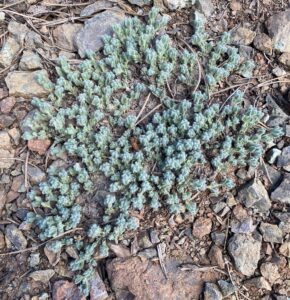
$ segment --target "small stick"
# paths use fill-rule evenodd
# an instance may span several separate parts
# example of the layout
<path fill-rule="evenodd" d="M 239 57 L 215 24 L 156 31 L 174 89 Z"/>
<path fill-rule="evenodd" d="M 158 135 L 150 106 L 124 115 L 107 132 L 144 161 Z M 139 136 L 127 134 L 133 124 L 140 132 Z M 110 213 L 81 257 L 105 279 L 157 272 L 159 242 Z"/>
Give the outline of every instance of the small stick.
<path fill-rule="evenodd" d="M 24 182 L 25 182 L 24 184 L 26 189 L 28 189 L 28 162 L 30 153 L 28 149 L 27 153 L 24 167 Z"/>
<path fill-rule="evenodd" d="M 149 112 L 141 119 L 135 124 L 137 125 L 141 123 L 141 122 L 149 116 L 155 111 L 161 107 L 163 105 L 161 104 L 158 105 Z"/>
<path fill-rule="evenodd" d="M 72 4 L 62 4 L 43 2 L 42 5 L 47 6 L 62 7 L 69 7 L 80 6 L 84 6 L 92 4 L 93 2 L 78 3 Z"/>
<path fill-rule="evenodd" d="M 151 93 L 149 93 L 145 100 L 145 101 L 138 115 L 137 116 L 137 121 L 139 119 L 144 111 L 147 104 L 150 98 Z"/>
<path fill-rule="evenodd" d="M 199 68 L 198 80 L 196 85 L 193 91 L 193 93 L 196 92 L 196 91 L 198 88 L 200 84 L 201 80 L 202 72 L 202 68 L 200 63 L 198 59 L 198 58 L 197 56 L 198 70 Z M 195 52 L 191 46 L 184 40 L 180 38 L 181 41 L 189 48 L 192 53 L 196 53 Z"/>
<path fill-rule="evenodd" d="M 20 161 L 25 163 L 25 160 L 18 158 L 14 158 L 4 157 L 0 157 L 0 160 L 13 160 Z M 33 164 L 28 162 L 28 164 L 37 168 L 37 166 Z"/>
<path fill-rule="evenodd" d="M 243 86 L 249 84 L 253 83 L 249 81 L 250 82 L 247 82 L 239 84 L 233 85 L 229 87 L 218 91 L 213 93 L 211 93 L 211 96 L 217 95 L 232 89 Z"/>
<path fill-rule="evenodd" d="M 261 158 L 261 161 L 263 164 L 266 174 L 267 177 L 270 183 L 273 184 L 273 183 L 270 177 L 267 167 L 263 158 L 261 156 L 260 160 Z"/>
<path fill-rule="evenodd" d="M 22 3 L 26 1 L 25 0 L 21 0 L 10 4 L 8 4 L 2 8 L 0 10 L 1 12 L 2 10 L 3 9 L 7 9 L 8 8 Z M 2 6 L 2 4 L 0 5 L 1 6 Z"/>
<path fill-rule="evenodd" d="M 83 230 L 83 228 L 76 228 L 69 230 L 59 235 L 44 242 L 36 246 L 24 249 L 23 249 L 16 251 L 9 252 L 5 253 L 0 253 L 0 256 L 12 255 L 22 253 L 29 251 L 35 251 L 42 246 L 52 241 L 60 238 L 66 235 L 74 232 L 77 231 Z"/>

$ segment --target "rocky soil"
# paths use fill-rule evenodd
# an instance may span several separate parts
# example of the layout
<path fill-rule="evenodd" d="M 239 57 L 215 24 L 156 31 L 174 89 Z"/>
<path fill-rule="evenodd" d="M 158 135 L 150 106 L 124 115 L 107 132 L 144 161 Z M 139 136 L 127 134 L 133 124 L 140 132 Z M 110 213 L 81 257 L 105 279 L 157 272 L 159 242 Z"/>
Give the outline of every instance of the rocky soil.
<path fill-rule="evenodd" d="M 71 64 L 80 64 L 86 49 L 97 50 L 102 47 L 102 35 L 111 33 L 111 26 L 130 16 L 145 16 L 152 5 L 158 6 L 163 12 L 171 17 L 169 33 L 176 44 L 181 37 L 185 39 L 190 37 L 192 30 L 188 24 L 195 10 L 199 10 L 208 19 L 208 30 L 217 37 L 224 31 L 231 31 L 234 44 L 238 46 L 246 59 L 254 59 L 258 67 L 254 77 L 243 81 L 233 78 L 223 88 L 226 93 L 237 87 L 247 90 L 246 102 L 260 106 L 265 114 L 263 126 L 282 125 L 285 129 L 285 136 L 276 144 L 270 146 L 258 169 L 239 169 L 236 174 L 240 182 L 240 188 L 223 197 L 198 199 L 199 211 L 195 219 L 189 219 L 182 215 L 172 216 L 165 212 L 152 214 L 144 220 L 142 230 L 134 235 L 125 236 L 119 245 L 110 244 L 110 258 L 100 261 L 90 290 L 90 299 L 187 300 L 191 299 L 220 300 L 264 299 L 287 300 L 290 295 L 290 111 L 290 9 L 288 1 L 278 0 L 198 0 L 194 1 L 178 0 L 131 0 L 127 1 L 103 0 L 89 2 L 60 0 L 3 0 L 0 9 L 0 299 L 45 300 L 75 300 L 86 299 L 72 282 L 72 274 L 68 268 L 68 261 L 79 254 L 71 246 L 63 253 L 54 254 L 38 240 L 37 233 L 23 222 L 28 211 L 32 209 L 25 195 L 31 186 L 46 179 L 46 167 L 52 162 L 48 149 L 53 141 L 45 140 L 22 141 L 21 135 L 24 130 L 22 122 L 28 114 L 33 114 L 30 101 L 33 96 L 45 97 L 48 92 L 35 81 L 39 73 L 53 81 L 58 55 L 65 55 Z"/>

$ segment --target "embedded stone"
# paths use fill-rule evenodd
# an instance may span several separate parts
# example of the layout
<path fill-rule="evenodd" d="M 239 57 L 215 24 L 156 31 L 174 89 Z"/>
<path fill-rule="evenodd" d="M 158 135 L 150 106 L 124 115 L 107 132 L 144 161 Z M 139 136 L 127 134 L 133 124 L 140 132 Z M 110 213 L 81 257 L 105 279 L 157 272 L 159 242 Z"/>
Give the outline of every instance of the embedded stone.
<path fill-rule="evenodd" d="M 56 281 L 53 286 L 52 297 L 53 300 L 66 300 L 70 299 L 75 300 L 86 300 L 86 297 L 82 295 L 82 294 L 76 285 L 72 282 L 70 282 L 66 280 L 58 280 L 60 281 Z"/>
<path fill-rule="evenodd" d="M 199 239 L 200 239 L 211 232 L 212 224 L 212 220 L 208 218 L 200 217 L 194 222 L 192 232 L 193 236 Z"/>
<path fill-rule="evenodd" d="M 282 231 L 278 226 L 273 224 L 267 223 L 262 222 L 259 228 L 260 232 L 262 233 L 263 239 L 263 240 L 267 242 L 278 243 L 282 243 L 283 241 L 283 235 Z"/>
<path fill-rule="evenodd" d="M 29 277 L 33 279 L 35 281 L 39 281 L 43 283 L 48 283 L 53 276 L 54 276 L 55 272 L 53 269 L 49 269 L 45 270 L 41 270 L 35 271 L 29 274 Z"/>
<path fill-rule="evenodd" d="M 21 48 L 19 44 L 14 38 L 10 37 L 8 37 L 6 41 L 4 43 L 0 52 L 0 67 L 1 67 L 5 68 L 10 66 L 14 58 L 20 49 Z"/>
<path fill-rule="evenodd" d="M 96 51 L 102 48 L 103 44 L 103 40 L 102 40 L 105 35 L 109 35 L 113 33 L 112 26 L 121 22 L 125 19 L 125 14 L 121 12 L 109 11 L 105 11 L 98 14 L 94 17 L 90 19 L 85 22 L 85 26 L 80 30 L 78 32 L 75 37 L 75 43 L 78 49 L 78 53 L 83 59 L 87 50 Z"/>
<path fill-rule="evenodd" d="M 262 213 L 264 213 L 268 212 L 271 206 L 271 202 L 268 194 L 267 191 L 261 182 L 261 181 L 253 179 L 248 183 L 242 187 L 238 193 L 238 195 L 237 199 L 241 202 L 248 208 L 253 208 Z"/>
<path fill-rule="evenodd" d="M 6 226 L 5 231 L 5 235 L 6 239 L 10 242 L 10 244 L 18 250 L 25 249 L 27 246 L 27 241 L 22 232 L 14 224 L 10 224 Z"/>
<path fill-rule="evenodd" d="M 42 76 L 45 80 L 49 81 L 48 74 L 46 70 L 41 70 L 32 72 L 24 71 L 14 71 L 9 73 L 5 79 L 9 92 L 10 96 L 21 97 L 26 98 L 39 97 L 43 97 L 47 96 L 50 92 L 40 85 L 37 81 L 37 77 Z"/>
<path fill-rule="evenodd" d="M 99 0 L 87 6 L 81 10 L 80 15 L 82 17 L 87 17 L 92 15 L 103 10 L 105 10 L 113 7 L 113 3 L 109 1 L 105 0 Z M 132 4 L 136 4 L 132 2 L 134 2 L 142 4 L 144 2 L 151 1 L 149 0 L 130 0 L 128 1 Z M 136 5 L 138 5 L 137 3 Z"/>
<path fill-rule="evenodd" d="M 24 51 L 21 59 L 19 64 L 19 68 L 24 71 L 27 71 L 40 69 L 43 67 L 41 61 L 41 59 L 39 55 L 30 50 L 25 50 L 27 51 Z"/>
<path fill-rule="evenodd" d="M 278 13 L 271 16 L 266 22 L 266 26 L 268 30 L 269 35 L 272 39 L 273 41 L 274 49 L 279 51 L 282 52 L 290 52 L 290 33 L 289 35 L 290 29 L 290 9 Z"/>
<path fill-rule="evenodd" d="M 283 179 L 280 185 L 271 193 L 271 197 L 272 201 L 280 202 L 281 203 L 290 204 L 290 176 L 288 175 L 286 175 Z"/>
<path fill-rule="evenodd" d="M 55 40 L 56 45 L 64 50 L 73 51 L 77 50 L 74 44 L 74 39 L 77 33 L 82 29 L 83 25 L 79 24 L 78 24 L 66 23 L 68 24 L 63 24 L 56 27 L 53 31 L 53 36 Z"/>
<path fill-rule="evenodd" d="M 5 114 L 6 114 L 10 113 L 16 102 L 15 97 L 6 97 L 8 98 L 4 98 L 0 103 L 0 111 Z"/>
<path fill-rule="evenodd" d="M 217 285 L 214 283 L 206 283 L 205 286 L 205 290 L 203 295 L 203 299 L 206 300 L 222 300 L 223 298 L 222 294 L 219 289 Z"/>
<path fill-rule="evenodd" d="M 255 48 L 265 53 L 266 54 L 271 55 L 273 50 L 273 48 L 272 50 L 273 44 L 271 39 L 267 34 L 263 33 L 259 33 L 261 34 L 257 34 L 253 41 Z"/>
<path fill-rule="evenodd" d="M 128 2 L 134 5 L 136 5 L 140 7 L 144 7 L 145 6 L 150 5 L 152 4 L 152 0 L 128 0 Z"/>
<path fill-rule="evenodd" d="M 260 259 L 261 241 L 259 238 L 254 238 L 253 236 L 246 234 L 236 234 L 229 240 L 228 249 L 229 253 L 233 259 L 235 263 L 236 269 L 244 275 L 249 276 L 253 275 L 256 269 L 257 269 L 258 263 Z"/>
<path fill-rule="evenodd" d="M 40 139 L 36 139 L 32 140 L 29 140 L 28 142 L 28 146 L 29 150 L 34 151 L 41 155 L 44 155 L 48 149 L 51 144 L 51 141 L 47 139 L 44 140 Z"/>
<path fill-rule="evenodd" d="M 272 284 L 281 277 L 279 272 L 279 268 L 277 264 L 275 263 L 270 262 L 266 262 L 262 264 L 260 268 L 260 271 L 264 278 L 265 278 Z"/>
<path fill-rule="evenodd" d="M 248 45 L 252 43 L 255 37 L 255 32 L 247 28 L 243 27 L 238 27 L 232 34 L 232 40 L 235 44 L 240 45 Z"/>

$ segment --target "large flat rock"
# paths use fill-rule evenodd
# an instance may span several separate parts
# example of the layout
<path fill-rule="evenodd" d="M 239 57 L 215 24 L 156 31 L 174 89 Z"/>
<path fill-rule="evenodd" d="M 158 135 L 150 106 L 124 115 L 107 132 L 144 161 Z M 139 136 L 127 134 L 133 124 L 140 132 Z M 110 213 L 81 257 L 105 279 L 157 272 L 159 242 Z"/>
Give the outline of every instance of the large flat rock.
<path fill-rule="evenodd" d="M 9 90 L 9 95 L 11 96 L 27 98 L 38 97 L 43 97 L 47 96 L 50 92 L 42 87 L 37 80 L 38 75 L 46 79 L 45 80 L 49 81 L 48 74 L 46 70 L 40 70 L 32 72 L 28 71 L 14 71 L 9 73 L 5 79 L 6 84 Z"/>
<path fill-rule="evenodd" d="M 107 263 L 107 268 L 108 274 L 112 287 L 116 294 L 117 299 L 160 300 L 180 300 L 185 299 L 198 300 L 203 287 L 204 283 L 210 281 L 215 281 L 220 275 L 212 270 L 209 270 L 205 272 L 195 271 L 184 271 L 179 268 L 180 262 L 168 260 L 164 263 L 167 271 L 167 279 L 165 276 L 158 262 L 153 262 L 149 260 L 142 260 L 138 257 L 132 257 L 128 258 L 117 258 Z"/>

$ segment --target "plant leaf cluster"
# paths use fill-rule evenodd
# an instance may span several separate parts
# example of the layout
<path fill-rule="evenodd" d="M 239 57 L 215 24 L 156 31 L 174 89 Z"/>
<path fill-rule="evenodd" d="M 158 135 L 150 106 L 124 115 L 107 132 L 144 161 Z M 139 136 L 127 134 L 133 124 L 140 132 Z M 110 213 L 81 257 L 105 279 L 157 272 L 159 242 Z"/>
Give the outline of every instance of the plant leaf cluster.
<path fill-rule="evenodd" d="M 82 208 L 78 199 L 83 196 L 92 197 L 95 191 L 93 178 L 99 174 L 105 176 L 110 182 L 108 193 L 100 205 L 100 214 L 98 220 L 90 220 L 84 240 L 72 238 L 51 242 L 51 249 L 57 252 L 65 245 L 73 245 L 79 252 L 79 258 L 71 262 L 71 269 L 77 272 L 76 281 L 87 295 L 96 262 L 94 256 L 97 250 L 102 257 L 109 254 L 108 241 L 118 241 L 126 231 L 139 228 L 139 220 L 131 214 L 147 206 L 155 210 L 165 207 L 172 213 L 196 213 L 197 208 L 194 200 L 196 193 L 207 191 L 217 195 L 235 186 L 235 174 L 228 172 L 239 167 L 250 166 L 256 167 L 263 152 L 263 146 L 282 134 L 279 128 L 268 130 L 258 125 L 264 114 L 254 106 L 244 107 L 242 91 L 236 91 L 226 102 L 212 101 L 211 95 L 230 74 L 237 73 L 249 78 L 253 65 L 252 61 L 243 64 L 237 49 L 230 45 L 230 36 L 225 32 L 218 42 L 209 42 L 203 17 L 197 13 L 193 25 L 195 31 L 191 41 L 195 51 L 177 49 L 168 35 L 160 33 L 168 22 L 167 17 L 161 17 L 156 9 L 152 9 L 145 24 L 137 18 L 128 18 L 120 25 L 114 26 L 114 35 L 105 37 L 102 58 L 97 59 L 96 53 L 87 52 L 87 58 L 76 68 L 71 67 L 63 57 L 59 58 L 58 77 L 53 86 L 42 78 L 38 78 L 40 84 L 51 91 L 47 99 L 33 99 L 32 103 L 36 108 L 33 119 L 26 119 L 25 126 L 30 129 L 23 134 L 24 139 L 53 139 L 54 143 L 49 152 L 56 158 L 67 155 L 67 167 L 59 168 L 53 164 L 49 167 L 47 180 L 32 189 L 28 195 L 37 213 L 28 213 L 28 220 L 38 227 L 40 240 L 53 238 L 66 231 L 77 227 L 82 222 Z M 140 122 L 136 108 L 141 106 L 148 94 L 157 101 L 162 109 L 151 114 L 144 122 Z M 175 97 L 170 89 L 174 84 L 181 93 Z M 201 73 L 205 75 L 199 79 Z"/>

